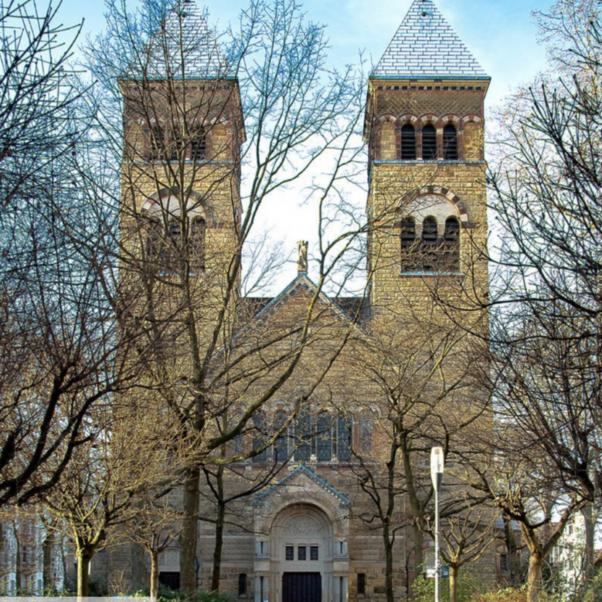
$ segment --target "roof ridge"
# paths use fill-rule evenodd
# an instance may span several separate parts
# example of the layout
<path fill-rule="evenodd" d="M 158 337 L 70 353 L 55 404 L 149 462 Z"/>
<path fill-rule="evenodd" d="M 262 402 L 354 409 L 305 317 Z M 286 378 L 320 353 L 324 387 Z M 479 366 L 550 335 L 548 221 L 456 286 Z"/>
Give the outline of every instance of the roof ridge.
<path fill-rule="evenodd" d="M 489 79 L 483 68 L 440 11 L 433 0 L 413 0 L 407 12 L 384 53 L 371 75 L 374 78 L 425 78 L 429 77 L 471 79 Z"/>

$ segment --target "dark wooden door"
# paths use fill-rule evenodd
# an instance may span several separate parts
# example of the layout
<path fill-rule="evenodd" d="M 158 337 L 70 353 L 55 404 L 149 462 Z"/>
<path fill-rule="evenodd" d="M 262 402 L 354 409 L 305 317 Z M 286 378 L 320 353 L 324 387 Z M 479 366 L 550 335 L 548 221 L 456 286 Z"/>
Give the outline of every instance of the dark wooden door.
<path fill-rule="evenodd" d="M 321 602 L 321 573 L 283 573 L 283 593 L 282 602 Z"/>

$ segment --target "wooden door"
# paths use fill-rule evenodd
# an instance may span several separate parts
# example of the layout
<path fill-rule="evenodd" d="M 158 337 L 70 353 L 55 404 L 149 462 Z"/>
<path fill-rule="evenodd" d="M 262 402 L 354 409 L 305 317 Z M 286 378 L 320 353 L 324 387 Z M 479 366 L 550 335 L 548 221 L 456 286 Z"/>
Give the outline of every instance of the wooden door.
<path fill-rule="evenodd" d="M 283 576 L 282 592 L 283 590 L 282 602 L 321 602 L 321 573 L 284 573 Z"/>

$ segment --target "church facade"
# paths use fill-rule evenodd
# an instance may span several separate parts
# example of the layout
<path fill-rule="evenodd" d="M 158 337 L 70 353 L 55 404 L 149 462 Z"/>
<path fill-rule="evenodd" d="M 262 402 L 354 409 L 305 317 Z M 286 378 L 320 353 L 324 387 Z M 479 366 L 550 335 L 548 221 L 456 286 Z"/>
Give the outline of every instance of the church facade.
<path fill-rule="evenodd" d="M 397 600 L 406 594 L 412 579 L 423 572 L 433 548 L 412 517 L 412 502 L 394 476 L 388 481 L 381 473 L 389 458 L 392 436 L 387 422 L 409 402 L 408 416 L 416 418 L 417 406 L 431 403 L 438 413 L 447 404 L 450 424 L 475 401 L 466 358 L 478 337 L 468 334 L 487 330 L 487 312 L 475 312 L 473 303 L 487 298 L 488 272 L 483 252 L 488 235 L 484 148 L 484 105 L 490 79 L 444 18 L 433 0 L 415 0 L 369 78 L 364 131 L 368 152 L 368 288 L 362 298 L 332 297 L 317 292 L 308 270 L 306 245 L 300 245 L 298 272 L 292 281 L 277 297 L 238 299 L 248 321 L 268 329 L 302 322 L 309 302 L 317 305 L 321 316 L 313 326 L 320 334 L 304 354 L 294 375 L 254 418 L 255 431 L 236 438 L 228 454 L 254 450 L 252 457 L 232 463 L 219 487 L 232 494 L 223 518 L 220 588 L 240 600 L 259 602 L 343 602 L 349 600 L 385 600 L 387 555 L 382 534 L 385 523 L 395 534 L 391 550 L 392 582 Z M 218 291 L 227 285 L 228 264 L 219 259 L 234 254 L 240 217 L 240 174 L 220 165 L 238 162 L 244 138 L 244 122 L 236 79 L 212 82 L 211 129 L 200 131 L 188 150 L 191 160 L 212 156 L 211 164 L 178 175 L 196 201 L 189 215 L 189 237 L 204 248 L 194 269 L 215 275 L 205 280 Z M 161 215 L 179 213 L 169 187 L 156 191 L 157 175 L 151 161 L 166 159 L 155 139 L 162 131 L 146 129 L 129 98 L 136 96 L 136 82 L 123 81 L 126 138 L 149 161 L 124 159 L 124 171 L 144 194 L 124 192 L 123 202 L 148 217 L 152 232 L 144 250 L 157 262 L 170 262 L 169 251 L 152 238 L 153 228 L 162 229 Z M 103 552 L 93 562 L 93 571 L 108 590 L 146 587 L 148 570 L 141 551 L 123 547 Z M 215 471 L 200 477 L 201 501 L 196 580 L 198 588 L 209 591 L 214 573 L 216 522 Z M 165 586 L 180 586 L 180 550 L 176 541 L 159 555 L 159 579 Z M 203 14 L 192 2 L 186 2 L 186 14 L 176 22 L 190 38 L 209 35 Z M 409 445 L 426 449 L 445 433 L 427 411 L 424 420 L 432 423 L 433 440 L 419 438 Z M 448 364 L 454 385 L 429 382 L 438 361 Z M 422 382 L 422 389 L 390 384 L 402 368 Z M 389 487 L 397 503 L 387 518 L 375 498 L 386 494 Z M 203 80 L 183 83 L 191 99 L 203 94 Z M 495 581 L 497 568 L 493 554 L 479 570 Z M 434 340 L 453 341 L 444 356 L 430 344 Z M 314 377 L 329 357 L 336 358 L 319 383 Z M 196 59 L 201 64 L 213 61 L 209 43 Z M 291 421 L 273 442 L 269 436 Z M 205 299 L 215 294 L 213 288 L 201 292 Z M 430 350 L 412 355 L 412 346 Z"/>

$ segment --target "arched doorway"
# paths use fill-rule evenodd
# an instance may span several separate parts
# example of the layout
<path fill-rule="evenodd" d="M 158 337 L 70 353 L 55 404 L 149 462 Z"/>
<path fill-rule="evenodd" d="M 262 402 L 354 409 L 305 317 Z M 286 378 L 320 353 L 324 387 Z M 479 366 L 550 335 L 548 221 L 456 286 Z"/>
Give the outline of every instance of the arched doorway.
<path fill-rule="evenodd" d="M 322 602 L 330 599 L 330 588 L 332 572 L 333 550 L 333 529 L 330 521 L 324 512 L 317 507 L 310 504 L 290 504 L 278 514 L 273 522 L 270 538 L 272 560 L 279 569 L 275 579 L 278 590 L 276 599 L 282 602 Z"/>

